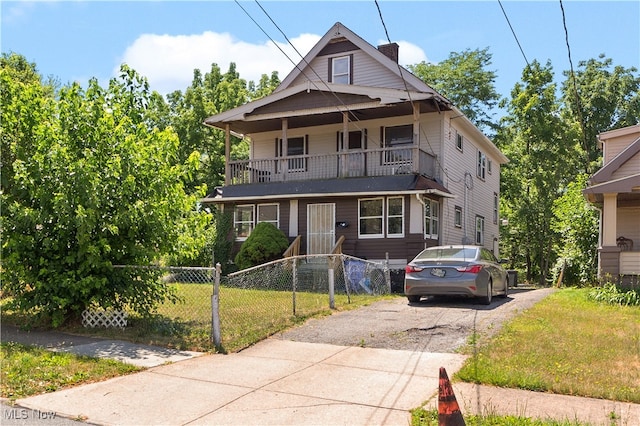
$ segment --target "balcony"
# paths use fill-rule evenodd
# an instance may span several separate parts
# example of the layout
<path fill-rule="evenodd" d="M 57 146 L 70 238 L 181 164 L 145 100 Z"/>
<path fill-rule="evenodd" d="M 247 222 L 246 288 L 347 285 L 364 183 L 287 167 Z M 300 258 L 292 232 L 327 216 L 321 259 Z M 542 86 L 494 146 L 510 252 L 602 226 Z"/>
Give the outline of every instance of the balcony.
<path fill-rule="evenodd" d="M 400 174 L 419 174 L 432 179 L 439 177 L 436 161 L 436 157 L 416 147 L 406 147 L 399 147 L 341 152 L 337 153 L 316 155 L 304 155 L 255 160 L 230 161 L 226 185 L 236 185 L 260 183 L 298 181 L 352 177 L 379 176 L 386 176 Z"/>

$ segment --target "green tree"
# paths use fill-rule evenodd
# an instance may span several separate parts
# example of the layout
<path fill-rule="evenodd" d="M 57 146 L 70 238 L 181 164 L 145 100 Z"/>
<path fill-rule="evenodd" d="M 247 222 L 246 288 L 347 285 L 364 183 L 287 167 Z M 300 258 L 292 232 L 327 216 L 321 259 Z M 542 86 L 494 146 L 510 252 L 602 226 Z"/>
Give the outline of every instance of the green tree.
<path fill-rule="evenodd" d="M 562 237 L 557 242 L 557 251 L 559 258 L 555 268 L 557 273 L 563 268 L 564 272 L 563 283 L 573 285 L 585 285 L 595 282 L 597 269 L 598 225 L 599 218 L 596 210 L 590 206 L 581 192 L 586 186 L 588 175 L 580 174 L 568 185 L 565 193 L 555 200 L 553 207 L 554 218 L 553 227 L 556 233 Z"/>
<path fill-rule="evenodd" d="M 523 73 L 521 83 L 516 84 L 511 93 L 511 100 L 505 104 L 509 113 L 503 120 L 503 126 L 496 139 L 498 145 L 511 161 L 502 170 L 501 188 L 503 212 L 507 217 L 509 224 L 504 234 L 503 245 L 515 263 L 512 267 L 524 266 L 527 282 L 537 278 L 540 284 L 545 284 L 550 268 L 555 262 L 554 248 L 559 235 L 552 225 L 552 206 L 576 173 L 578 154 L 575 129 L 566 126 L 560 116 L 560 106 L 555 94 L 556 88 L 550 63 L 543 67 L 535 60 Z"/>
<path fill-rule="evenodd" d="M 479 128 L 483 130 L 496 130 L 492 109 L 498 104 L 500 96 L 495 89 L 496 72 L 488 69 L 491 65 L 491 56 L 488 47 L 483 49 L 468 49 L 460 53 L 451 52 L 448 58 L 437 64 L 422 62 L 408 67 L 413 73 L 450 100 L 458 108 Z"/>
<path fill-rule="evenodd" d="M 110 81 L 108 89 L 102 89 L 94 78 L 85 90 L 76 84 L 60 89 L 55 99 L 38 78 L 19 79 L 11 63 L 3 62 L 0 77 L 3 109 L 2 148 L 11 164 L 3 171 L 2 190 L 3 267 L 2 272 L 3 289 L 13 295 L 16 308 L 48 317 L 55 326 L 78 315 L 89 305 L 120 308 L 127 307 L 141 313 L 148 313 L 168 295 L 166 287 L 154 279 L 142 280 L 115 271 L 113 265 L 149 265 L 176 251 L 186 256 L 199 251 L 195 240 L 186 241 L 185 233 L 197 236 L 211 218 L 195 209 L 202 191 L 186 195 L 183 182 L 198 168 L 198 153 L 193 153 L 183 165 L 176 162 L 180 142 L 170 127 L 163 130 L 148 125 L 145 111 L 150 102 L 147 82 L 126 66 L 122 67 L 120 77 Z"/>
<path fill-rule="evenodd" d="M 564 72 L 566 79 L 562 85 L 563 100 L 565 107 L 565 117 L 580 124 L 583 130 L 581 140 L 586 156 L 583 160 L 583 172 L 592 173 L 600 166 L 600 151 L 597 146 L 597 135 L 602 132 L 640 123 L 640 78 L 635 67 L 627 68 L 620 66 L 613 66 L 612 60 L 601 54 L 598 59 L 591 59 L 579 62 L 578 68 L 573 76 L 568 72 Z"/>

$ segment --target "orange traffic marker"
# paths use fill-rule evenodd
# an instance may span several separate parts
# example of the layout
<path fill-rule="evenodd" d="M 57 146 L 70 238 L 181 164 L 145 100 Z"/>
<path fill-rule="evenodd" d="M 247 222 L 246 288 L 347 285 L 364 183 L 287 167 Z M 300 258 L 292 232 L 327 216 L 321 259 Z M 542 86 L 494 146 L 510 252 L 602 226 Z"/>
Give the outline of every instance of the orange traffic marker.
<path fill-rule="evenodd" d="M 441 367 L 439 373 L 438 415 L 439 426 L 466 426 L 458 404 L 452 387 L 447 374 L 445 368 Z"/>

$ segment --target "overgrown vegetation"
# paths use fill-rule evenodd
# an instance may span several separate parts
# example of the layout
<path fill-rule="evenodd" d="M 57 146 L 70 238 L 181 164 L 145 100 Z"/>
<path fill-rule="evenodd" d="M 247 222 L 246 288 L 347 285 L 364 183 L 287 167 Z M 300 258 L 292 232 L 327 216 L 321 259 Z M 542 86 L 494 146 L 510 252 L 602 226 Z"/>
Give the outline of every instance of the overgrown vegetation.
<path fill-rule="evenodd" d="M 605 283 L 604 285 L 590 289 L 587 296 L 592 300 L 605 303 L 612 305 L 629 306 L 640 306 L 640 292 L 636 289 L 625 289 L 620 287 L 613 283 Z"/>
<path fill-rule="evenodd" d="M 245 269 L 280 258 L 289 245 L 288 239 L 284 233 L 274 225 L 268 222 L 262 222 L 257 224 L 251 233 L 243 243 L 238 253 L 235 258 L 235 264 L 240 269 Z"/>
<path fill-rule="evenodd" d="M 469 348 L 472 356 L 454 377 L 463 381 L 538 391 L 640 403 L 640 308 L 636 306 L 615 306 L 591 300 L 589 296 L 590 289 L 567 288 L 558 291 L 519 316 L 511 322 L 486 346 Z"/>
<path fill-rule="evenodd" d="M 41 348 L 10 343 L 0 343 L 0 359 L 1 367 L 0 397 L 14 400 L 37 394 L 57 391 L 64 388 L 92 382 L 135 372 L 141 370 L 137 367 L 112 360 L 94 358 L 59 352 L 54 352 Z"/>

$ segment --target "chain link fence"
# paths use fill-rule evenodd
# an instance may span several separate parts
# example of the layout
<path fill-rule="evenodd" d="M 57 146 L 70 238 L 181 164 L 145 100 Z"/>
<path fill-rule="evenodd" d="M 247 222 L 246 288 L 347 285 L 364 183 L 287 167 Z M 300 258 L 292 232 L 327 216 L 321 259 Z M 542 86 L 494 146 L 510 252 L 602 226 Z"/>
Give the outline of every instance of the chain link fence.
<path fill-rule="evenodd" d="M 214 348 L 224 352 L 232 352 L 243 348 L 316 314 L 340 308 L 360 300 L 391 293 L 390 273 L 385 263 L 372 262 L 345 255 L 307 255 L 282 259 L 224 276 L 215 268 L 184 267 L 180 268 L 158 268 L 163 282 L 172 291 L 172 299 L 160 305 L 152 316 L 143 318 L 129 317 L 128 326 L 150 343 L 162 344 L 186 349 L 207 350 Z M 138 274 L 141 267 L 119 267 L 129 273 Z"/>

